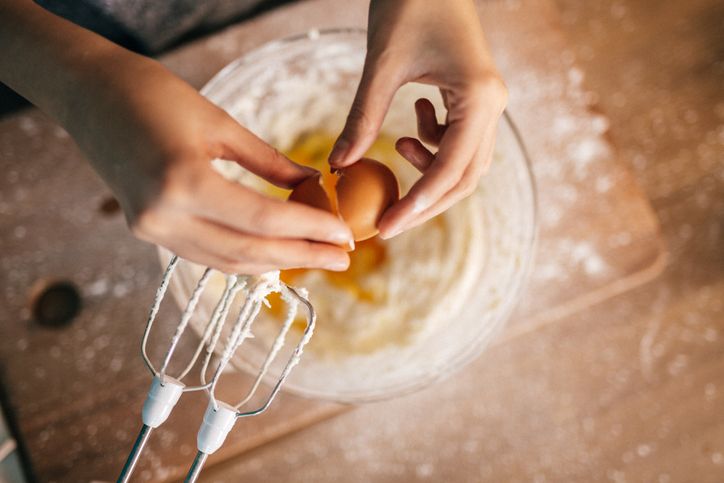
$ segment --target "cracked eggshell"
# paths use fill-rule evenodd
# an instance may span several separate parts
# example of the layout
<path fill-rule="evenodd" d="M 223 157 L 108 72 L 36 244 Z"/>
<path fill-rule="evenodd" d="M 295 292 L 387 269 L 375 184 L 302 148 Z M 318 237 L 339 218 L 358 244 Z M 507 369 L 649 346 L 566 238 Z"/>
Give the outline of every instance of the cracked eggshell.
<path fill-rule="evenodd" d="M 378 223 L 386 209 L 399 199 L 399 184 L 393 172 L 385 164 L 365 157 L 355 163 L 340 170 L 336 188 L 338 214 L 350 227 L 356 241 L 366 240 L 378 234 Z"/>
<path fill-rule="evenodd" d="M 296 186 L 288 197 L 288 200 L 297 202 L 329 212 L 333 212 L 331 203 L 327 193 L 324 189 L 321 174 L 318 173 L 307 178 Z"/>
<path fill-rule="evenodd" d="M 323 175 L 317 174 L 306 179 L 294 188 L 288 199 L 336 214 L 351 228 L 355 241 L 367 240 L 379 232 L 377 225 L 385 210 L 399 199 L 399 184 L 393 172 L 383 163 L 363 157 L 352 165 L 338 170 L 336 183 L 324 183 Z"/>

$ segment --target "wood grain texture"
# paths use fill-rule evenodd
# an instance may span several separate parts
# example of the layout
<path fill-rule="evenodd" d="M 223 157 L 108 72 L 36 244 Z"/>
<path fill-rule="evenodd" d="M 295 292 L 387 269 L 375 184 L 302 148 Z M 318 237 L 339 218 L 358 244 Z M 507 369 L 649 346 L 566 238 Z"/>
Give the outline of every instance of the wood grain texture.
<path fill-rule="evenodd" d="M 574 336 L 546 323 L 641 284 L 662 268 L 663 252 L 657 220 L 625 163 L 606 140 L 606 118 L 593 112 L 559 27 L 556 10 L 546 1 L 484 3 L 480 8 L 495 54 L 511 90 L 511 108 L 533 154 L 541 208 L 541 232 L 538 263 L 526 295 L 499 345 L 455 379 L 414 396 L 357 410 L 332 423 L 270 446 L 261 445 L 341 411 L 341 406 L 306 401 L 284 393 L 267 415 L 246 421 L 215 459 L 228 459 L 254 447 L 261 448 L 212 479 L 298 479 L 330 480 L 358 470 L 361 480 L 416 475 L 423 477 L 440 465 L 427 459 L 436 439 L 448 443 L 438 457 L 465 480 L 482 456 L 496 455 L 487 445 L 514 450 L 524 438 L 541 449 L 552 441 L 541 431 L 549 421 L 561 423 L 577 418 L 556 406 L 563 394 L 548 380 L 564 363 L 554 356 L 557 351 L 584 345 L 574 332 L 584 333 L 588 316 L 570 323 Z M 1 294 L 4 311 L 0 319 L 0 358 L 2 380 L 39 481 L 83 481 L 114 478 L 137 430 L 139 409 L 149 380 L 137 353 L 146 311 L 160 274 L 153 248 L 131 239 L 119 214 L 110 217 L 98 209 L 109 195 L 61 129 L 33 110 L 0 121 L 0 151 L 7 174 L 0 180 L 3 244 Z M 180 49 L 162 59 L 172 69 L 198 88 L 228 61 L 268 40 L 314 28 L 365 25 L 365 2 L 347 2 L 343 10 L 330 1 L 312 1 L 289 6 Z M 196 428 L 204 404 L 200 397 L 184 398 L 169 423 L 153 438 L 139 473 L 140 480 L 160 481 L 179 477 L 190 462 Z M 26 303 L 27 292 L 38 278 L 60 276 L 72 280 L 83 289 L 85 307 L 77 322 L 66 330 L 48 331 L 31 324 Z M 506 433 L 507 414 L 517 417 L 509 441 L 483 440 L 484 435 Z M 564 432 L 554 438 L 549 457 L 566 443 Z M 596 352 L 592 346 L 574 362 L 584 366 Z M 540 412 L 524 415 L 533 398 Z M 469 422 L 471 434 L 464 441 L 459 435 Z M 514 399 L 522 386 L 530 397 Z M 460 450 L 469 452 L 470 462 L 458 457 Z M 319 463 L 328 456 L 333 465 Z"/>

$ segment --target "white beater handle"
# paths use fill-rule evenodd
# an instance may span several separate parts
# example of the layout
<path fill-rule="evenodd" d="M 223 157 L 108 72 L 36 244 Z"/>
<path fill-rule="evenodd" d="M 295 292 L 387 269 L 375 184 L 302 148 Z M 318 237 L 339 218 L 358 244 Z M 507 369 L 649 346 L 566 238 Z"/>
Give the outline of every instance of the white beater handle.
<path fill-rule="evenodd" d="M 202 424 L 197 435 L 197 447 L 199 451 L 207 455 L 211 454 L 218 450 L 222 445 L 235 423 L 237 415 L 237 411 L 232 406 L 216 400 L 216 409 L 214 406 L 214 401 L 210 401 L 205 413 Z"/>
<path fill-rule="evenodd" d="M 158 376 L 154 376 L 152 383 L 142 409 L 142 419 L 144 424 L 155 429 L 166 421 L 179 399 L 184 389 L 185 385 L 176 379 L 166 376 L 162 379 Z"/>

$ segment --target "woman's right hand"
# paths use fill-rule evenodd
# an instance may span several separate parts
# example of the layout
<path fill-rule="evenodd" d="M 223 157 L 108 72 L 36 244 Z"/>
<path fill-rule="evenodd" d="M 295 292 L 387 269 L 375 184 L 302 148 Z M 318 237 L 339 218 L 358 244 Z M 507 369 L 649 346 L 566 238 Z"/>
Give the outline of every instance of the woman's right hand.
<path fill-rule="evenodd" d="M 99 63 L 92 75 L 80 76 L 61 121 L 119 200 L 133 233 L 141 239 L 161 245 L 191 261 L 233 273 L 258 274 L 269 270 L 302 267 L 345 270 L 350 260 L 343 247 L 353 240 L 349 228 L 334 215 L 296 203 L 272 199 L 249 188 L 225 179 L 212 168 L 210 161 L 215 158 L 231 160 L 278 186 L 289 189 L 315 171 L 291 161 L 243 127 L 225 112 L 211 103 L 157 62 L 120 49 Z"/>

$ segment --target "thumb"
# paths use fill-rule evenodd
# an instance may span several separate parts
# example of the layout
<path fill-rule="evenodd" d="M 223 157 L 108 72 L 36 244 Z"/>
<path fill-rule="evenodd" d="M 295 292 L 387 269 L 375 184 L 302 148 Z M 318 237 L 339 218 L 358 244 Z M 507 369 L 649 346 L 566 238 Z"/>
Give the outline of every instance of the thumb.
<path fill-rule="evenodd" d="M 352 164 L 363 156 L 375 140 L 395 93 L 402 83 L 399 75 L 395 72 L 388 68 L 383 68 L 368 58 L 364 68 L 360 82 L 343 130 L 336 142 L 329 157 L 329 163 L 332 168 L 340 168 Z"/>

